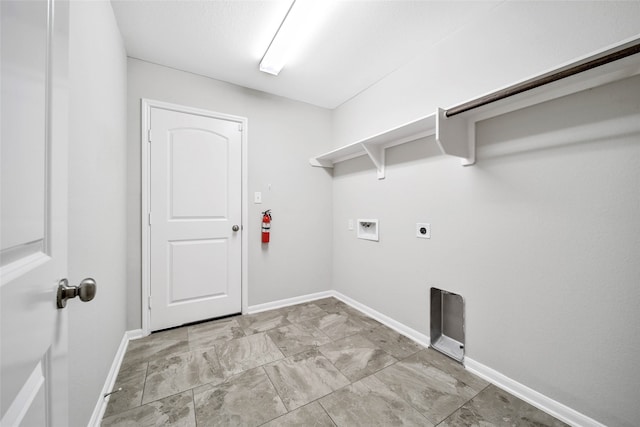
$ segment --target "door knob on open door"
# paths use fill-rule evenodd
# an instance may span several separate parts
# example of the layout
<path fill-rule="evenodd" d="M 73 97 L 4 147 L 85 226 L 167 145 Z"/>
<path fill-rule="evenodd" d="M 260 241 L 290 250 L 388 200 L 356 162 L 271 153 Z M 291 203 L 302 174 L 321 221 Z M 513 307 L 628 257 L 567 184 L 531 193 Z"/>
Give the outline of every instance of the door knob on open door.
<path fill-rule="evenodd" d="M 95 297 L 97 286 L 95 280 L 91 278 L 87 278 L 82 280 L 79 286 L 68 286 L 68 280 L 64 279 L 60 280 L 57 293 L 57 307 L 60 309 L 66 307 L 67 300 L 79 296 L 80 300 L 84 302 L 90 301 Z"/>
<path fill-rule="evenodd" d="M 239 226 L 237 225 L 233 225 L 232 228 L 233 231 L 235 232 L 239 231 Z"/>

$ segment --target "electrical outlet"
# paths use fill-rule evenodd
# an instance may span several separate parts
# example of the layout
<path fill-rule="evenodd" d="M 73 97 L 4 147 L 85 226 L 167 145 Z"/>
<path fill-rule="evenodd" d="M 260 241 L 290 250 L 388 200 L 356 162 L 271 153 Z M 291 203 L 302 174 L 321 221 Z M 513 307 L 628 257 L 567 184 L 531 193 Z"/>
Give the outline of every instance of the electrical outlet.
<path fill-rule="evenodd" d="M 429 223 L 417 223 L 416 226 L 416 237 L 420 238 L 429 239 L 430 239 L 431 235 L 431 228 Z"/>

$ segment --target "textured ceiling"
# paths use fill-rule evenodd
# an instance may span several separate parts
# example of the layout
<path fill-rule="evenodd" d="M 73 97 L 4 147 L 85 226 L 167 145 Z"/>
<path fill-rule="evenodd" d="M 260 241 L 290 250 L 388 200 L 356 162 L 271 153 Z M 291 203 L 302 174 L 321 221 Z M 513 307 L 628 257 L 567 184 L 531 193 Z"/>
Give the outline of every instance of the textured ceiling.
<path fill-rule="evenodd" d="M 298 53 L 288 62 L 277 77 L 258 71 L 259 62 L 291 4 L 291 0 L 252 0 L 178 1 L 112 0 L 113 9 L 129 56 L 155 63 L 328 108 L 335 108 L 410 61 L 431 46 L 475 19 L 482 19 L 482 15 L 496 5 L 498 1 L 475 1 L 333 0 L 327 16 Z"/>

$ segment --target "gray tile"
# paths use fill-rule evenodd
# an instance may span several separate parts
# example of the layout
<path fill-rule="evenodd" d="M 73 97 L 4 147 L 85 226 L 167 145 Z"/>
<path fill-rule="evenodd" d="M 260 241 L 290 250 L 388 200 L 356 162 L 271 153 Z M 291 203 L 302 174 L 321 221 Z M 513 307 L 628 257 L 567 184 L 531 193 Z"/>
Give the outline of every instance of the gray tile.
<path fill-rule="evenodd" d="M 324 316 L 318 317 L 302 323 L 300 324 L 308 325 L 316 327 L 325 333 L 333 340 L 341 339 L 347 336 L 353 335 L 363 331 L 369 327 L 369 325 L 359 319 L 346 314 L 330 313 Z"/>
<path fill-rule="evenodd" d="M 113 388 L 114 391 L 121 387 L 123 389 L 110 395 L 108 405 L 104 415 L 106 417 L 140 406 L 142 403 L 142 397 L 148 365 L 148 361 L 131 364 L 120 369 Z"/>
<path fill-rule="evenodd" d="M 490 385 L 441 423 L 440 426 L 446 427 L 473 426 L 481 427 L 494 425 L 503 426 L 542 427 L 542 426 L 559 427 L 566 426 L 566 424 L 525 402 L 494 386 Z"/>
<path fill-rule="evenodd" d="M 287 320 L 292 323 L 297 323 L 313 319 L 314 318 L 322 316 L 329 314 L 320 308 L 316 305 L 312 303 L 305 303 L 279 309 L 281 312 L 285 314 Z"/>
<path fill-rule="evenodd" d="M 376 378 L 373 375 L 320 399 L 320 403 L 325 409 L 335 423 L 339 426 L 397 426 L 401 425 L 432 426 L 429 421 Z"/>
<path fill-rule="evenodd" d="M 218 358 L 214 349 L 209 350 L 198 350 L 178 355 L 152 360 L 149 365 L 143 396 L 143 403 L 149 402 L 193 388 L 208 383 L 221 383 L 225 378 L 223 370 L 219 363 Z"/>
<path fill-rule="evenodd" d="M 307 351 L 265 366 L 265 370 L 282 399 L 288 410 L 293 410 L 349 384 L 349 380 L 335 368 L 327 358 L 323 356 L 316 350 Z"/>
<path fill-rule="evenodd" d="M 179 427 L 196 427 L 194 405 L 191 390 L 179 394 L 167 397 L 161 400 L 147 404 L 125 412 L 104 418 L 101 424 L 104 427 L 143 427 L 162 426 L 169 425 Z"/>
<path fill-rule="evenodd" d="M 204 323 L 187 327 L 188 332 L 189 348 L 193 350 L 201 348 L 208 348 L 212 347 L 216 344 L 245 336 L 244 332 L 238 323 L 236 318 L 228 318 Z"/>
<path fill-rule="evenodd" d="M 349 306 L 343 302 L 333 297 L 325 298 L 313 301 L 313 305 L 314 304 L 320 308 L 328 313 L 344 313 Z"/>
<path fill-rule="evenodd" d="M 354 319 L 355 319 L 366 325 L 367 327 L 372 328 L 383 326 L 382 324 L 359 310 L 335 298 L 331 297 L 325 299 L 313 301 L 313 303 L 326 312 L 332 314 L 347 315 Z"/>
<path fill-rule="evenodd" d="M 146 337 L 136 340 L 137 341 L 156 342 L 170 340 L 181 341 L 187 339 L 187 333 L 186 328 L 181 327 L 175 328 L 152 333 Z"/>
<path fill-rule="evenodd" d="M 415 355 L 382 370 L 374 375 L 419 411 L 432 423 L 436 425 L 478 393 L 466 384 L 447 373 L 427 363 L 422 363 Z"/>
<path fill-rule="evenodd" d="M 363 336 L 377 345 L 386 352 L 399 359 L 403 359 L 425 348 L 410 339 L 386 326 L 383 325 L 378 327 L 370 328 L 363 332 Z"/>
<path fill-rule="evenodd" d="M 373 328 L 383 326 L 380 322 L 370 317 L 366 314 L 351 306 L 345 304 L 346 306 L 343 312 L 348 315 L 358 320 L 366 325 L 370 328 Z"/>
<path fill-rule="evenodd" d="M 300 426 L 311 427 L 334 427 L 335 425 L 327 414 L 317 401 L 297 409 L 271 421 L 263 425 L 263 427 L 296 427 Z"/>
<path fill-rule="evenodd" d="M 324 345 L 319 348 L 320 352 L 325 356 L 352 382 L 363 378 L 397 361 L 395 358 L 388 354 L 370 341 L 360 335 L 353 335 Z"/>
<path fill-rule="evenodd" d="M 445 372 L 463 382 L 477 392 L 483 389 L 489 385 L 488 382 L 466 370 L 461 364 L 435 350 L 429 348 L 423 350 L 408 358 L 407 360 L 411 362 L 418 362 L 424 364 L 429 364 Z"/>
<path fill-rule="evenodd" d="M 184 353 L 189 351 L 187 329 L 185 328 L 179 328 L 170 330 L 154 333 L 146 337 L 130 341 L 128 345 L 126 353 L 123 360 L 123 366 L 143 361 L 147 361 L 152 358 L 157 358 Z"/>
<path fill-rule="evenodd" d="M 216 348 L 220 363 L 225 372 L 226 376 L 237 374 L 243 371 L 251 369 L 276 360 L 282 359 L 284 356 L 268 335 L 264 332 L 236 339 L 216 346 Z"/>
<path fill-rule="evenodd" d="M 436 351 L 423 348 L 337 299 L 327 298 L 250 316 L 240 316 L 161 332 L 130 343 L 115 384 L 124 390 L 111 396 L 103 421 L 104 426 L 195 425 L 197 415 L 199 425 L 261 425 L 267 421 L 269 426 L 306 425 L 431 425 L 442 421 L 442 426 L 490 425 L 563 426 L 561 422 L 471 374 L 459 364 Z M 198 405 L 193 404 L 193 392 L 198 392 Z"/>
<path fill-rule="evenodd" d="M 279 310 L 272 310 L 253 314 L 240 316 L 236 318 L 240 326 L 248 336 L 249 335 L 288 325 L 291 323 L 286 319 L 286 314 Z"/>
<path fill-rule="evenodd" d="M 198 427 L 207 426 L 223 426 L 230 425 L 257 426 L 286 413 L 286 409 L 264 370 L 260 367 L 242 373 L 221 384 L 215 385 L 207 385 L 194 389 L 194 395 L 197 423 Z"/>
<path fill-rule="evenodd" d="M 331 342 L 330 338 L 320 330 L 310 325 L 290 325 L 268 331 L 267 333 L 282 352 L 287 356 L 310 350 L 324 344 Z"/>

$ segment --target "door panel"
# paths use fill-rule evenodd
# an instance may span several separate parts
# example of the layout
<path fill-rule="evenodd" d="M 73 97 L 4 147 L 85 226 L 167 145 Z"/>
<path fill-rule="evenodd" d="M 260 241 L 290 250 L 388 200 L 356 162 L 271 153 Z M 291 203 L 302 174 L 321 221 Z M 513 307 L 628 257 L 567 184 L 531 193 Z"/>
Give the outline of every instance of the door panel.
<path fill-rule="evenodd" d="M 241 224 L 241 166 L 242 132 L 237 121 L 153 107 L 150 112 L 151 131 L 150 158 L 150 259 L 151 331 L 196 321 L 241 312 L 241 231 L 233 232 L 232 226 Z"/>
<path fill-rule="evenodd" d="M 68 5 L 65 1 L 4 1 L 0 2 L 2 55 L 1 174 L 2 236 L 0 258 L 0 369 L 1 383 L 0 402 L 2 425 L 64 426 L 68 424 L 67 325 L 66 312 L 56 308 L 56 293 L 58 281 L 66 276 L 67 260 L 67 121 Z"/>
<path fill-rule="evenodd" d="M 20 141 L 20 143 L 3 144 L 2 152 L 2 194 L 0 244 L 4 260 L 16 259 L 8 253 L 21 250 L 23 256 L 25 243 L 40 242 L 36 245 L 32 244 L 30 252 L 41 251 L 45 228 L 45 145 L 46 119 L 45 112 L 46 86 L 47 25 L 48 13 L 46 1 L 23 2 L 2 1 L 2 141 Z M 18 181 L 21 185 L 10 185 Z"/>
<path fill-rule="evenodd" d="M 194 129 L 180 129 L 171 131 L 169 135 L 171 147 L 171 152 L 169 160 L 171 187 L 170 192 L 172 213 L 170 219 L 195 218 L 227 218 L 227 204 L 228 148 L 229 140 L 221 135 Z"/>
<path fill-rule="evenodd" d="M 46 411 L 46 393 L 44 375 L 40 377 L 43 380 L 37 390 L 33 395 L 33 397 L 28 405 L 28 409 L 23 419 L 21 424 L 25 426 L 47 426 Z"/>
<path fill-rule="evenodd" d="M 224 297 L 228 295 L 228 277 L 227 273 L 228 255 L 229 250 L 226 239 L 208 239 L 191 241 L 169 242 L 170 251 L 170 293 L 171 297 L 169 303 L 193 302 L 207 298 Z M 218 262 L 210 262 L 214 259 Z M 215 278 L 214 282 L 210 278 Z"/>

